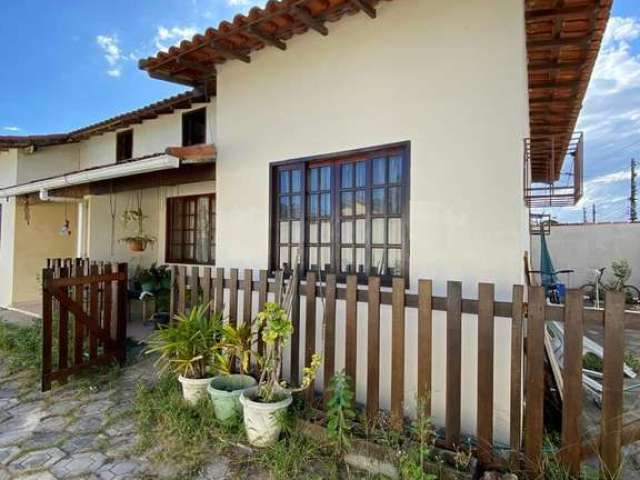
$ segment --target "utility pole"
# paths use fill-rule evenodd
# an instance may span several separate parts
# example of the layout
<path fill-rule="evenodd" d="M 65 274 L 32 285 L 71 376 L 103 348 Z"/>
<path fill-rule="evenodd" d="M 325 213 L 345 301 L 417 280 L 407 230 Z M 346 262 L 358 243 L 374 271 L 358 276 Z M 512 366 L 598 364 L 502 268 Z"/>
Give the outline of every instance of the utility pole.
<path fill-rule="evenodd" d="M 629 216 L 630 222 L 637 223 L 637 187 L 636 180 L 637 176 L 636 167 L 636 160 L 632 158 L 631 163 L 631 178 L 630 199 L 629 197 L 630 205 L 630 212 Z"/>
<path fill-rule="evenodd" d="M 597 220 L 596 211 L 596 207 L 595 203 L 593 204 L 592 205 L 592 223 L 594 223 L 595 224 Z"/>
<path fill-rule="evenodd" d="M 585 207 L 583 207 L 583 223 L 586 224 L 587 222 L 587 208 Z"/>

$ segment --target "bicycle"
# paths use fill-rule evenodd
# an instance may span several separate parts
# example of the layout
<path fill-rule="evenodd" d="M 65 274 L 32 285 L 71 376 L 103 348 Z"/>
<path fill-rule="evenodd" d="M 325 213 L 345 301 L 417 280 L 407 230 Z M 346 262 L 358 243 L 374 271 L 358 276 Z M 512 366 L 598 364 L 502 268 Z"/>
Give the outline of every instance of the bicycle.
<path fill-rule="evenodd" d="M 568 269 L 550 272 L 545 272 L 545 274 L 555 278 L 560 275 L 566 275 L 567 279 L 566 283 L 559 282 L 555 282 L 545 286 L 545 294 L 551 304 L 563 304 L 567 287 L 570 286 L 571 280 L 571 276 L 574 272 L 574 270 Z M 538 270 L 533 270 L 529 273 L 541 275 L 539 276 L 542 277 L 544 273 Z"/>
<path fill-rule="evenodd" d="M 621 291 L 625 293 L 625 303 L 632 305 L 638 305 L 640 302 L 640 289 L 632 285 L 626 284 L 621 284 L 605 285 L 602 281 L 606 267 L 593 270 L 594 274 L 594 280 L 583 285 L 580 288 L 583 292 L 586 299 L 593 306 L 600 308 L 601 304 L 604 304 L 605 293 L 608 291 Z"/>

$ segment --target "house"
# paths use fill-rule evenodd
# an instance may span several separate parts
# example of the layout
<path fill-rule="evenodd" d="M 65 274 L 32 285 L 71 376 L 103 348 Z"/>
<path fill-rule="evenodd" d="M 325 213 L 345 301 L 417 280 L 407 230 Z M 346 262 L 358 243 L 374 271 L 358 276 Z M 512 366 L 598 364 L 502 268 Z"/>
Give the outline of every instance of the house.
<path fill-rule="evenodd" d="M 573 131 L 611 7 L 610 0 L 475 0 L 460 2 L 429 0 L 288 0 L 268 2 L 265 9 L 254 9 L 140 63 L 150 77 L 193 87 L 193 91 L 65 135 L 0 138 L 3 208 L 1 250 L 2 305 L 38 300 L 37 275 L 45 257 L 75 255 L 147 265 L 153 261 L 244 268 L 287 268 L 300 257 L 305 269 L 327 268 L 338 273 L 379 274 L 384 282 L 401 275 L 414 292 L 419 278 L 433 278 L 436 292 L 443 292 L 447 280 L 463 280 L 465 296 L 476 298 L 478 281 L 494 281 L 498 299 L 510 298 L 512 285 L 524 283 L 523 253 L 529 250 L 528 209 L 533 195 L 557 181 L 564 155 L 582 156 L 582 141 L 573 141 Z M 509 320 L 499 318 L 496 324 L 494 424 L 497 439 L 509 438 Z M 474 371 L 477 344 L 474 317 L 465 316 L 463 330 L 463 430 L 474 432 L 476 386 Z M 142 253 L 131 253 L 118 239 L 125 236 L 118 218 L 125 208 L 139 205 L 148 217 L 144 230 L 159 240 Z M 163 154 L 166 146 L 215 143 L 215 162 L 194 164 Z M 434 419 L 441 420 L 444 407 L 444 367 L 434 366 Z M 434 358 L 444 358 L 444 318 L 434 315 Z M 407 314 L 406 366 L 416 354 L 414 318 Z M 580 172 L 576 172 L 576 184 L 560 201 L 573 201 L 580 196 Z M 405 398 L 413 399 L 415 372 L 407 373 Z M 57 231 L 68 217 L 71 235 L 62 238 Z M 389 379 L 389 367 L 381 366 L 381 383 Z M 390 341 L 387 322 L 382 329 L 382 342 Z M 358 358 L 358 368 L 366 367 L 366 358 Z M 357 384 L 358 396 L 366 386 Z"/>

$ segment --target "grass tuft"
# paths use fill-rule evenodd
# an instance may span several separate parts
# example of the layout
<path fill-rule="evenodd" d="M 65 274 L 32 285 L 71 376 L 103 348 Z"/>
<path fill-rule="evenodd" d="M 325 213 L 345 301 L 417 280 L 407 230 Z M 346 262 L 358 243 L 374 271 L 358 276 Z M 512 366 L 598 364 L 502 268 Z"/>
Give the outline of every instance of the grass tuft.
<path fill-rule="evenodd" d="M 42 348 L 41 325 L 41 321 L 35 321 L 32 326 L 20 326 L 8 323 L 0 319 L 0 347 L 7 371 L 10 374 L 21 372 L 39 373 L 41 366 L 41 352 Z"/>

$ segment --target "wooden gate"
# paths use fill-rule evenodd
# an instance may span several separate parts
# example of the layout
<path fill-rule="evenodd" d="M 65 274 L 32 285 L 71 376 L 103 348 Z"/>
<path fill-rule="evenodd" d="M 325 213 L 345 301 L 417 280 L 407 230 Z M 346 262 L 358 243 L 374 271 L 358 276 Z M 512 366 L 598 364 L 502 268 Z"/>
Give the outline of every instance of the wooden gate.
<path fill-rule="evenodd" d="M 115 360 L 122 364 L 126 359 L 126 329 L 128 313 L 127 294 L 127 264 L 98 264 L 85 259 L 55 259 L 47 262 L 47 268 L 42 270 L 43 313 L 42 387 L 43 391 L 50 390 L 52 380 L 65 381 L 68 376 L 94 366 L 107 364 Z"/>

